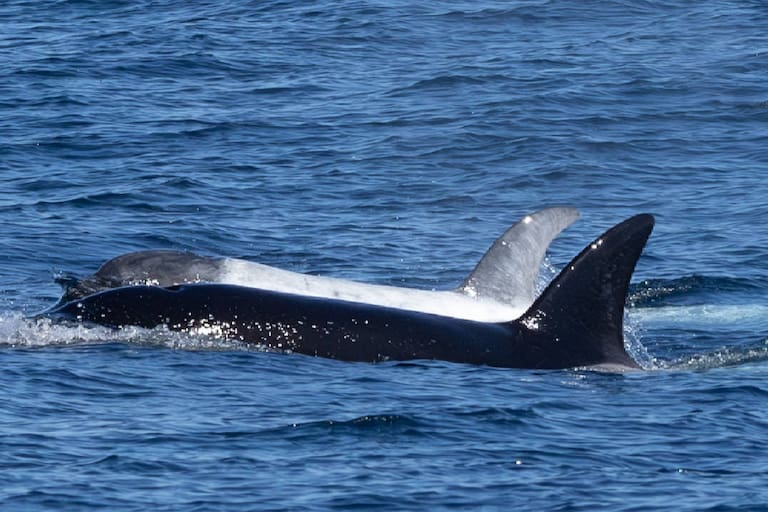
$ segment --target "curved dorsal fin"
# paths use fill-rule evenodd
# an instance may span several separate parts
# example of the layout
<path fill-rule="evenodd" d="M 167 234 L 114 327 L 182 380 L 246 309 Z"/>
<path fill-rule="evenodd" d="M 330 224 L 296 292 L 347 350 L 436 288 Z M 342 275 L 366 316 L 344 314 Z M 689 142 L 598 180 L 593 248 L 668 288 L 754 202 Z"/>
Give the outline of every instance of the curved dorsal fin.
<path fill-rule="evenodd" d="M 648 214 L 641 214 L 630 218 L 610 229 L 589 245 L 565 267 L 541 294 L 530 308 L 517 322 L 528 330 L 537 340 L 537 349 L 550 354 L 550 360 L 554 360 L 552 354 L 558 353 L 557 364 L 560 368 L 599 365 L 638 368 L 638 364 L 632 360 L 624 348 L 623 327 L 624 307 L 633 271 L 654 226 L 654 217 Z"/>
<path fill-rule="evenodd" d="M 509 229 L 499 238 L 492 245 L 469 276 L 456 291 L 472 297 L 491 300 L 513 306 L 527 307 L 534 301 L 536 282 L 540 267 L 548 246 L 555 237 L 578 218 L 579 214 L 575 208 L 565 207 L 554 207 L 541 210 L 525 217 Z"/>

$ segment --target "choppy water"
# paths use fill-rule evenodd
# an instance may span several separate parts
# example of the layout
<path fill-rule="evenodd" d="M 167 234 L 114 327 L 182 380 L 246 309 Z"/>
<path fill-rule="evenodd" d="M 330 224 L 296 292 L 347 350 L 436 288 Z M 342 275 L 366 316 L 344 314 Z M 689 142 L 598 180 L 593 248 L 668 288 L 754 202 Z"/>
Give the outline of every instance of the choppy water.
<path fill-rule="evenodd" d="M 768 10 L 763 2 L 440 2 L 334 2 L 8 1 L 0 6 L 0 452 L 0 510 L 421 510 L 526 508 L 540 510 L 760 510 L 767 504 L 765 455 L 768 449 L 768 226 L 768 88 Z M 635 212 L 655 213 L 658 224 L 635 274 L 626 336 L 632 352 L 651 371 L 626 375 L 493 369 L 436 362 L 368 365 L 262 353 L 244 347 L 157 331 L 72 328 L 24 320 L 57 300 L 56 273 L 90 273 L 107 258 L 136 249 L 169 248 L 240 257 L 299 271 L 422 288 L 446 288 L 458 284 L 497 235 L 524 214 L 554 203 L 577 206 L 583 217 L 552 245 L 548 263 L 558 269 L 601 231 Z"/>

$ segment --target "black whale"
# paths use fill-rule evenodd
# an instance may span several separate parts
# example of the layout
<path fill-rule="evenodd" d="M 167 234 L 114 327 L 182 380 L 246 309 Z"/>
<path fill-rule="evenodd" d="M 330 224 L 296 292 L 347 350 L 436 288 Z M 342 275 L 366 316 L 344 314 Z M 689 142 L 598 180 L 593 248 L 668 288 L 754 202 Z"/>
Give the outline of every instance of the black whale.
<path fill-rule="evenodd" d="M 624 349 L 623 338 L 624 305 L 632 273 L 653 227 L 653 217 L 643 213 L 615 226 L 589 245 L 554 279 L 523 316 L 507 323 L 486 323 L 352 302 L 315 298 L 232 285 L 214 284 L 195 284 L 170 287 L 130 286 L 111 289 L 56 306 L 44 315 L 116 327 L 130 325 L 152 328 L 163 324 L 172 330 L 212 332 L 219 336 L 261 345 L 267 348 L 350 361 L 368 361 L 430 359 L 504 367 L 553 369 L 579 367 L 639 368 Z"/>

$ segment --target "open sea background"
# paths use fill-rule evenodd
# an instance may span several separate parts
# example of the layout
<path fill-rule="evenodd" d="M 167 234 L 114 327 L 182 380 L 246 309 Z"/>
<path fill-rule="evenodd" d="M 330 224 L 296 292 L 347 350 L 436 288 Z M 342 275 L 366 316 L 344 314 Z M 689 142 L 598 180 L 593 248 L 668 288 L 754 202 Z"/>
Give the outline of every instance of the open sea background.
<path fill-rule="evenodd" d="M 178 1 L 4 0 L 0 13 L 0 510 L 231 511 L 268 510 L 691 510 L 743 511 L 768 509 L 768 4 L 762 1 L 460 1 Z M 628 347 L 649 371 L 618 375 L 581 371 L 510 370 L 436 362 L 360 364 L 260 352 L 229 343 L 160 332 L 67 327 L 25 318 L 54 304 L 61 292 L 53 279 L 59 273 L 89 274 L 108 258 L 133 250 L 168 248 L 244 258 L 296 271 L 419 288 L 449 288 L 461 282 L 496 236 L 526 213 L 558 203 L 577 206 L 583 217 L 552 244 L 543 274 L 549 277 L 603 230 L 637 212 L 654 213 L 658 223 L 633 279 L 626 331 Z"/>

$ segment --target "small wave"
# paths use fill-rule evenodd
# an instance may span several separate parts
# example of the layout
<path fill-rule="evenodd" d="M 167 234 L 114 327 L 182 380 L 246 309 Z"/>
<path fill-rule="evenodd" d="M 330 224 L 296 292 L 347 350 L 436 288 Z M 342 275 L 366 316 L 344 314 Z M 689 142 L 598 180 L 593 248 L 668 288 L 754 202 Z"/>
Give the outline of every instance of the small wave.
<path fill-rule="evenodd" d="M 76 464 L 85 474 L 100 474 L 105 471 L 116 471 L 137 474 L 152 474 L 154 473 L 163 474 L 169 471 L 185 471 L 185 466 L 169 461 L 160 461 L 134 457 L 127 455 L 115 454 L 111 454 L 94 460 L 89 460 Z"/>
<path fill-rule="evenodd" d="M 408 93 L 457 88 L 468 86 L 480 86 L 490 82 L 497 81 L 502 82 L 508 78 L 502 75 L 477 76 L 476 74 L 446 74 L 419 80 L 405 87 L 400 87 L 392 90 L 389 94 L 395 96 Z"/>
<path fill-rule="evenodd" d="M 697 297 L 714 293 L 718 294 L 727 293 L 738 293 L 759 291 L 764 287 L 751 279 L 695 275 L 673 279 L 649 279 L 632 286 L 628 299 L 630 303 L 636 306 L 650 306 L 667 303 L 667 301 L 683 297 L 688 298 Z"/>
<path fill-rule="evenodd" d="M 524 407 L 505 407 L 501 406 L 489 407 L 473 407 L 463 407 L 448 411 L 455 417 L 469 419 L 487 424 L 494 424 L 508 426 L 525 425 L 539 420 L 542 415 L 533 407 L 528 406 Z"/>
<path fill-rule="evenodd" d="M 387 430 L 406 430 L 417 429 L 420 422 L 409 416 L 394 414 L 373 414 L 358 417 L 348 420 L 325 420 L 291 424 L 290 428 L 296 430 L 315 430 L 319 428 L 323 429 L 353 431 L 365 431 L 372 430 L 376 431 Z"/>
<path fill-rule="evenodd" d="M 260 437 L 264 436 L 278 438 L 282 440 L 315 439 L 318 435 L 325 436 L 332 434 L 350 435 L 355 436 L 378 435 L 384 433 L 415 435 L 420 435 L 425 426 L 422 422 L 411 416 L 396 414 L 369 414 L 345 420 L 328 419 L 304 421 L 276 426 L 261 430 L 235 433 L 227 433 L 230 437 L 234 435 L 238 437 L 246 436 Z"/>
<path fill-rule="evenodd" d="M 701 304 L 699 305 L 667 306 L 662 307 L 634 308 L 630 309 L 630 317 L 641 324 L 661 324 L 682 327 L 694 324 L 700 327 L 716 325 L 736 325 L 741 328 L 751 329 L 759 331 L 768 328 L 768 305 L 762 304 Z"/>
<path fill-rule="evenodd" d="M 716 368 L 740 366 L 752 363 L 763 363 L 768 361 L 768 340 L 765 340 L 762 346 L 749 348 L 728 348 L 700 355 L 696 355 L 666 363 L 660 366 L 660 369 L 681 370 L 706 370 Z"/>

